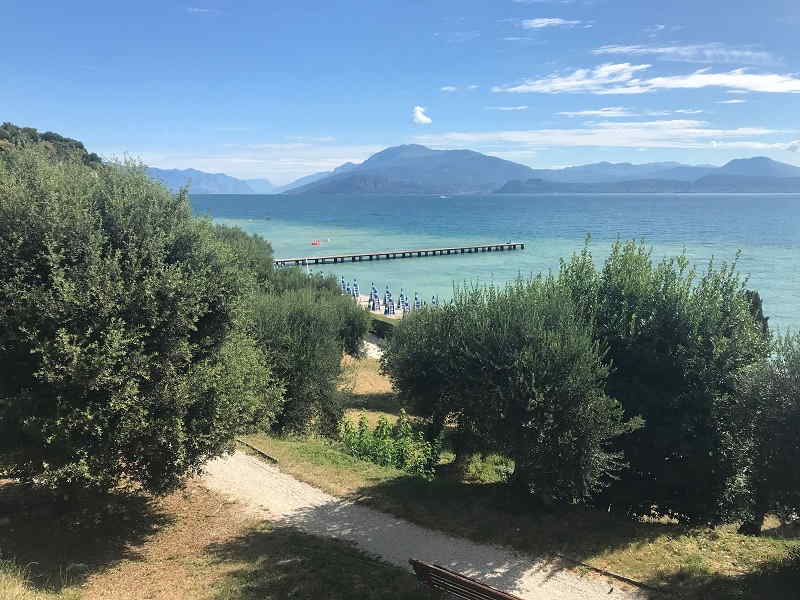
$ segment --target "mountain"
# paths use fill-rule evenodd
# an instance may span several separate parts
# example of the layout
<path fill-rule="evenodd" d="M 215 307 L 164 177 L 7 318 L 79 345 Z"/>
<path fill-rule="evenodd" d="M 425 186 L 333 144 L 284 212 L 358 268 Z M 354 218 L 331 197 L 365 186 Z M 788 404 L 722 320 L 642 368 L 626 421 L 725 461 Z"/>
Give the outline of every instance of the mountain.
<path fill-rule="evenodd" d="M 245 182 L 221 173 L 212 174 L 192 169 L 160 169 L 148 166 L 147 173 L 151 178 L 159 181 L 173 192 L 188 186 L 190 193 L 201 194 L 254 194 L 254 190 Z"/>
<path fill-rule="evenodd" d="M 267 179 L 248 179 L 242 181 L 249 186 L 253 193 L 258 194 L 274 194 L 278 188 Z"/>
<path fill-rule="evenodd" d="M 352 165 L 344 171 L 336 171 L 328 176 L 292 189 L 290 193 L 429 193 L 440 194 L 489 192 L 512 179 L 529 178 L 533 172 L 529 167 L 469 150 L 434 150 L 420 145 L 412 144 L 388 148 L 375 154 L 359 165 Z"/>
<path fill-rule="evenodd" d="M 730 161 L 718 169 L 714 171 L 714 174 L 732 175 L 758 177 L 776 177 L 783 178 L 800 177 L 800 167 L 778 162 L 765 157 L 755 157 L 747 159 L 735 159 Z"/>
<path fill-rule="evenodd" d="M 291 190 L 323 179 L 333 175 L 344 173 L 358 166 L 352 162 L 348 162 L 343 164 L 331 171 L 326 171 L 314 173 L 306 176 L 301 177 L 287 184 L 276 189 L 275 193 L 285 193 Z"/>

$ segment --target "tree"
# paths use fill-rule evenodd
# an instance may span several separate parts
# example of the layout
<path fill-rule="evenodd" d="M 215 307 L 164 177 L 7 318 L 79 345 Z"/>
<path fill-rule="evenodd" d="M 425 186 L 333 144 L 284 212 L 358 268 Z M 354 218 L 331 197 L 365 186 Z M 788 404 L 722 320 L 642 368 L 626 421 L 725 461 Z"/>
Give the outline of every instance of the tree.
<path fill-rule="evenodd" d="M 251 309 L 255 326 L 255 334 L 260 348 L 267 354 L 274 373 L 286 386 L 285 403 L 275 421 L 274 428 L 282 432 L 307 432 L 315 430 L 332 435 L 343 413 L 343 407 L 337 387 L 341 373 L 343 342 L 338 336 L 341 326 L 341 318 L 332 303 L 323 301 L 310 289 L 288 292 L 259 295 L 253 298 Z"/>
<path fill-rule="evenodd" d="M 228 247 L 218 240 L 210 223 L 192 218 L 186 195 L 171 196 L 163 187 L 149 180 L 141 168 L 56 159 L 48 148 L 27 146 L 0 154 L 0 469 L 6 476 L 68 490 L 110 488 L 122 482 L 135 482 L 147 491 L 161 492 L 176 486 L 184 475 L 196 472 L 206 460 L 230 450 L 233 436 L 249 427 L 271 422 L 282 402 L 282 389 L 273 379 L 262 351 L 252 342 L 241 306 L 241 293 L 246 287 Z"/>
<path fill-rule="evenodd" d="M 639 426 L 638 419 L 623 420 L 621 406 L 603 393 L 608 369 L 601 349 L 564 288 L 552 278 L 539 278 L 529 281 L 520 280 L 503 288 L 479 287 L 457 290 L 453 304 L 412 314 L 397 327 L 382 364 L 403 396 L 412 399 L 424 415 L 430 417 L 436 430 L 448 418 L 455 424 L 454 449 L 458 457 L 474 452 L 499 451 L 515 459 L 515 469 L 511 482 L 547 505 L 556 502 L 582 502 L 596 494 L 623 465 L 620 453 L 607 450 L 612 439 Z"/>
<path fill-rule="evenodd" d="M 654 262 L 647 247 L 633 242 L 617 243 L 599 273 L 591 269 L 588 249 L 563 265 L 559 276 L 594 327 L 594 338 L 606 348 L 612 366 L 606 392 L 621 402 L 628 418 L 641 414 L 647 425 L 630 435 L 617 438 L 613 447 L 623 452 L 630 465 L 604 495 L 604 501 L 615 508 L 637 515 L 667 515 L 691 522 L 714 523 L 733 518 L 733 501 L 741 474 L 738 469 L 742 446 L 732 442 L 742 434 L 737 429 L 740 419 L 732 414 L 729 399 L 740 374 L 765 359 L 770 342 L 762 321 L 758 322 L 751 311 L 753 296 L 745 290 L 743 279 L 736 273 L 736 263 L 716 268 L 712 263 L 702 274 L 690 267 L 685 256 Z"/>
<path fill-rule="evenodd" d="M 772 511 L 788 521 L 800 512 L 800 446 L 800 333 L 779 338 L 770 361 L 751 370 L 740 377 L 737 397 L 741 413 L 748 415 L 745 425 L 749 427 L 749 435 L 736 440 L 747 447 L 745 472 L 749 475 L 744 512 L 745 519 L 740 529 L 742 533 L 759 534 L 766 514 Z"/>

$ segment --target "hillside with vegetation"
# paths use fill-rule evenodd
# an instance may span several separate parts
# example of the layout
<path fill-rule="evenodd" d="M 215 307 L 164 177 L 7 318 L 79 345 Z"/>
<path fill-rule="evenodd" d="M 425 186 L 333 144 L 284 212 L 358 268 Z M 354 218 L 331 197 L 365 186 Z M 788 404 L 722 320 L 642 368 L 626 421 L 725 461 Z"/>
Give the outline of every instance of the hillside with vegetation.
<path fill-rule="evenodd" d="M 0 146 L 0 531 L 0 596 L 51 598 L 140 597 L 174 585 L 178 597 L 237 598 L 292 597 L 429 597 L 404 573 L 339 544 L 269 522 L 245 522 L 232 502 L 207 490 L 196 476 L 209 461 L 233 451 L 240 440 L 278 459 L 281 469 L 342 497 L 362 502 L 420 525 L 538 555 L 562 554 L 591 567 L 615 571 L 669 594 L 692 599 L 783 599 L 800 585 L 800 335 L 772 333 L 757 291 L 750 290 L 736 263 L 693 267 L 685 255 L 657 261 L 643 243 L 617 242 L 602 265 L 593 260 L 590 243 L 553 273 L 497 286 L 460 287 L 451 303 L 416 310 L 399 322 L 376 321 L 329 277 L 273 267 L 271 245 L 262 238 L 194 216 L 186 192 L 172 194 L 137 165 L 95 161 L 79 141 L 11 126 Z M 363 357 L 363 341 L 370 328 L 386 337 L 380 362 Z"/>

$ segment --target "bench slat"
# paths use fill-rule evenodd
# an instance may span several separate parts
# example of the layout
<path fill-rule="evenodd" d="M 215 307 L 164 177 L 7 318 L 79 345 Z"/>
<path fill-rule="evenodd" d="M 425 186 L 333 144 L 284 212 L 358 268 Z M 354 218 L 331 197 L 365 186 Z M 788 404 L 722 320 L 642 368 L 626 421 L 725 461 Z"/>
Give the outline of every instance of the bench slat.
<path fill-rule="evenodd" d="M 436 589 L 443 591 L 460 600 L 522 600 L 518 597 L 495 589 L 476 580 L 441 566 L 426 563 L 413 559 L 408 560 L 420 581 Z"/>

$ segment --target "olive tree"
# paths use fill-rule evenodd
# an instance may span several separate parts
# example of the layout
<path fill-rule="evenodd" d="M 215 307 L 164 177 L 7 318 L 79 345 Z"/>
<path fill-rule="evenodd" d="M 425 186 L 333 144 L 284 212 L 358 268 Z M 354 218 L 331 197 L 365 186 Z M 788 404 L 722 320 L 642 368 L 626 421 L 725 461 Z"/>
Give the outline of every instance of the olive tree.
<path fill-rule="evenodd" d="M 87 166 L 81 160 L 54 159 L 50 151 L 29 147 L 0 153 L 0 469 L 6 476 L 66 489 L 108 489 L 124 481 L 140 484 L 144 490 L 160 492 L 176 486 L 184 474 L 196 472 L 205 461 L 230 449 L 234 435 L 248 427 L 271 422 L 282 402 L 282 390 L 273 378 L 263 353 L 253 342 L 241 309 L 241 291 L 247 286 L 228 249 L 215 235 L 210 224 L 193 218 L 186 195 L 170 195 L 166 189 L 148 179 L 141 168 L 106 164 Z"/>

